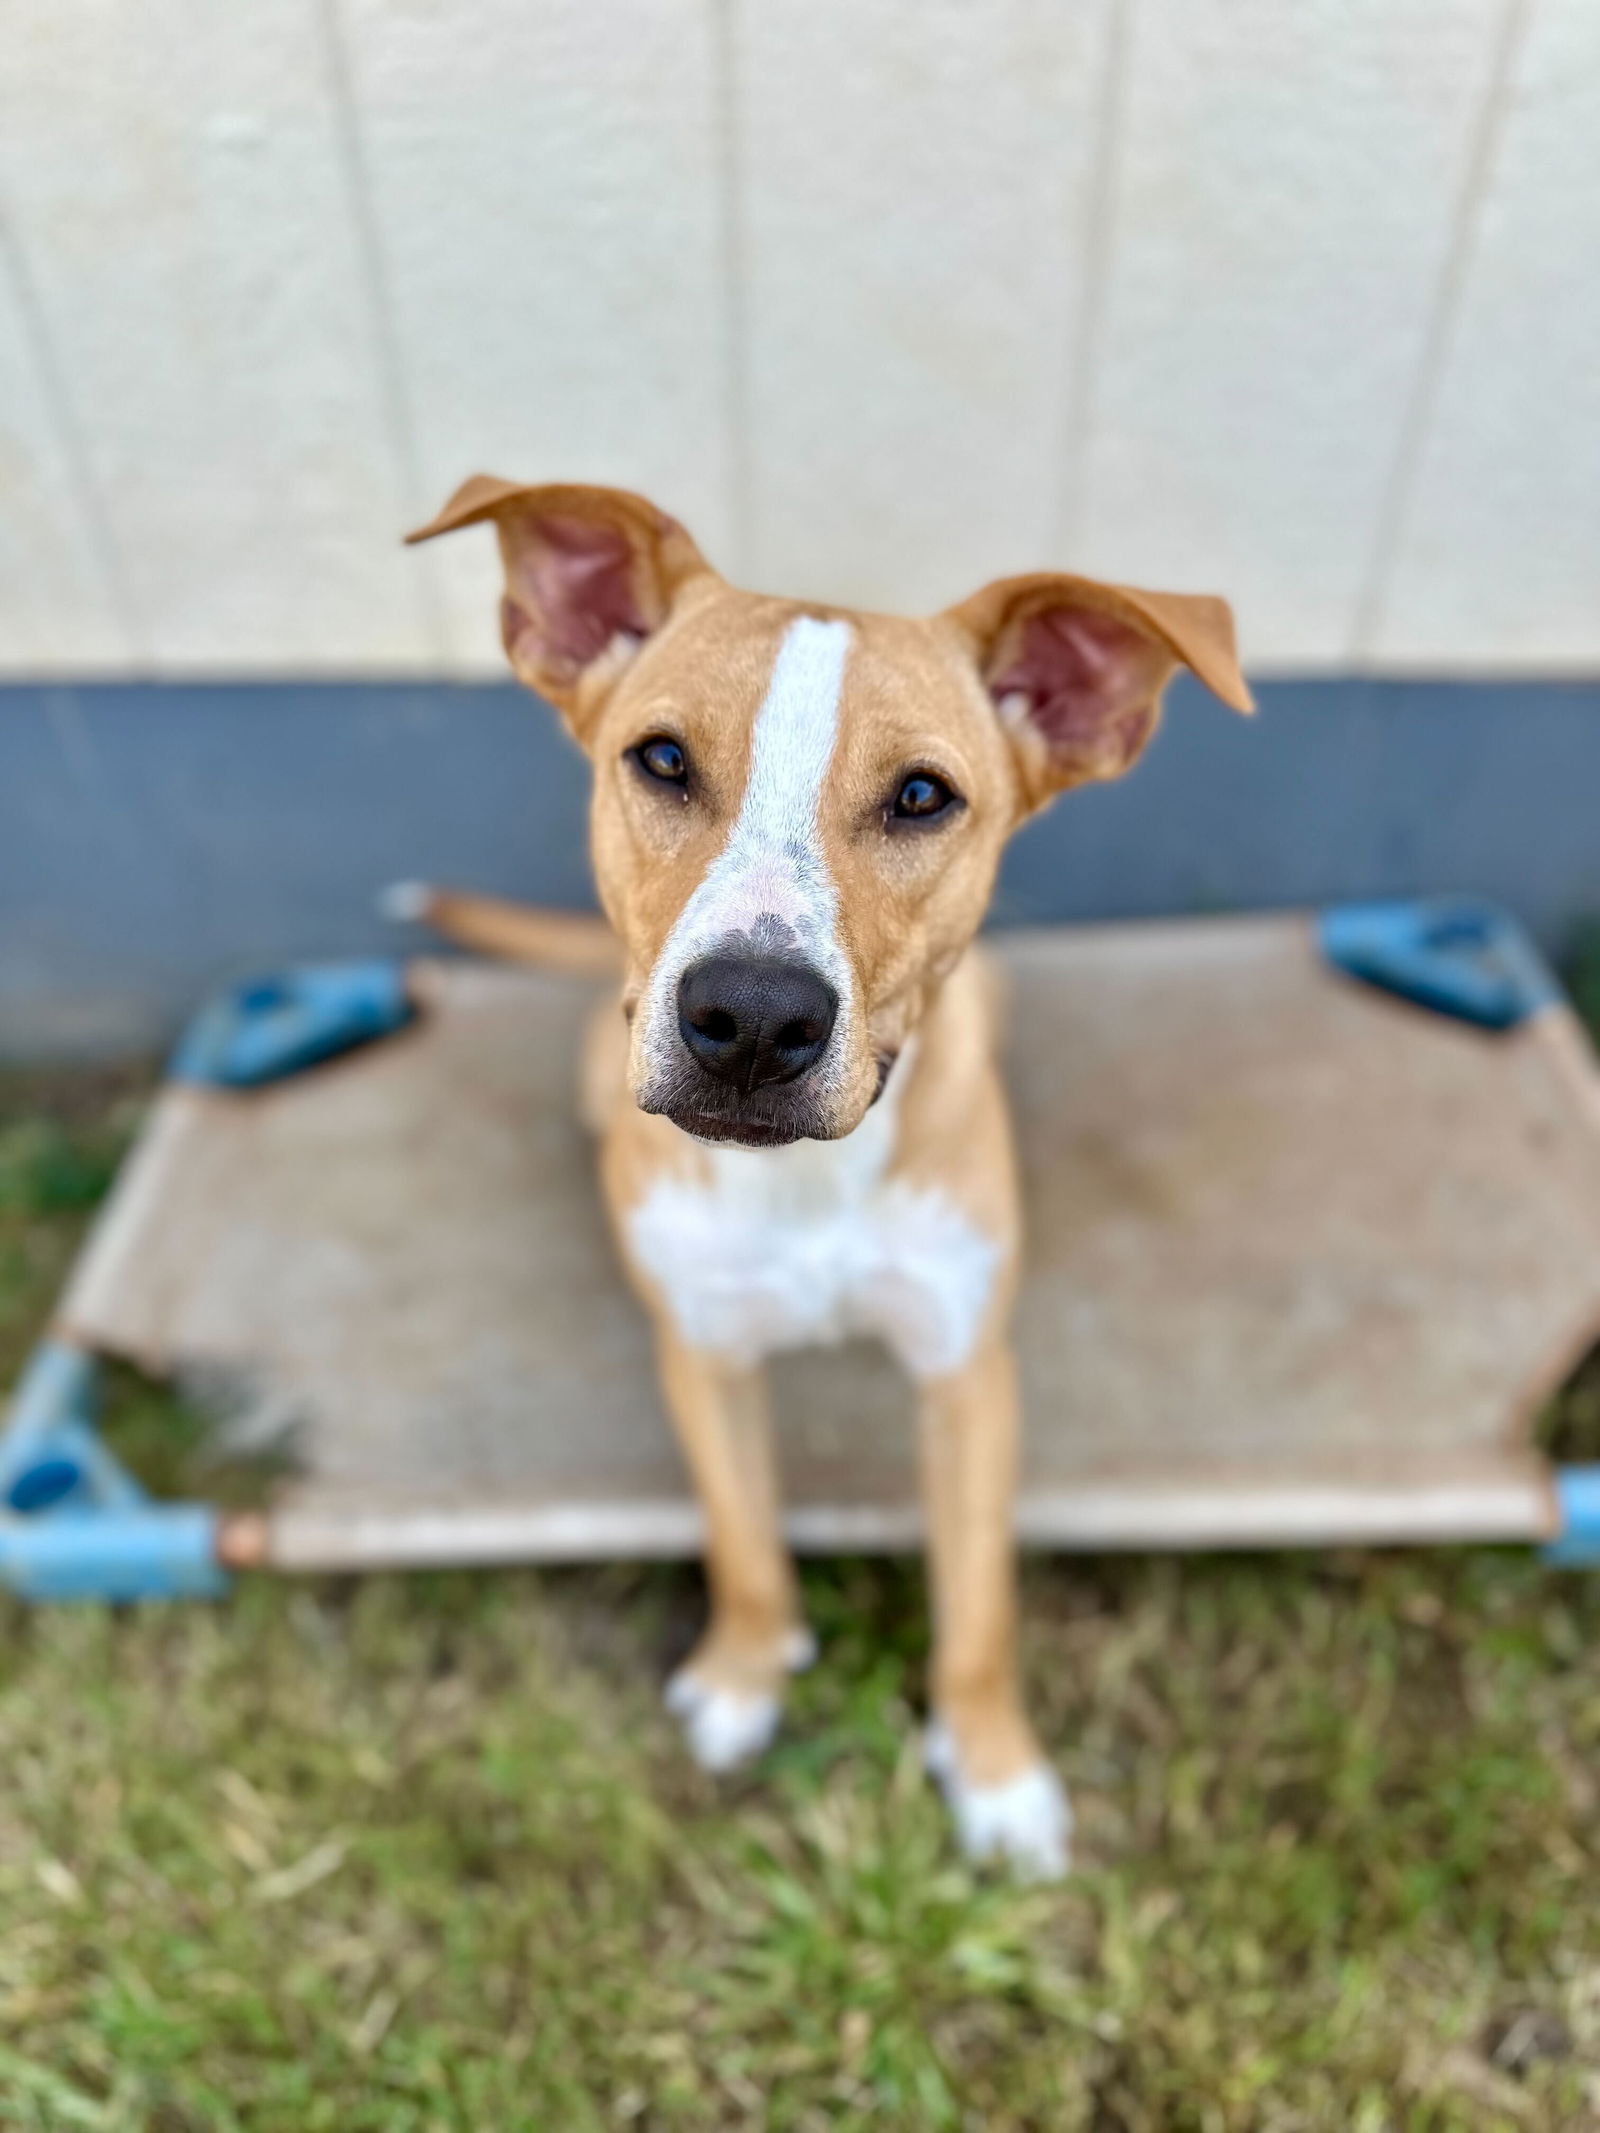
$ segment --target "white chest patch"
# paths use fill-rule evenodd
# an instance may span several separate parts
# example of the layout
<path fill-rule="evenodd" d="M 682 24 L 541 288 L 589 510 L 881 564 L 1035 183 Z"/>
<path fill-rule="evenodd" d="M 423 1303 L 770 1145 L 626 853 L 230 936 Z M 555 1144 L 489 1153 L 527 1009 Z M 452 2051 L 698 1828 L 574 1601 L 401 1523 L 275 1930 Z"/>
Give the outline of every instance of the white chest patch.
<path fill-rule="evenodd" d="M 626 1226 L 634 1257 L 663 1295 L 685 1342 L 751 1364 L 782 1350 L 834 1343 L 852 1334 L 877 1335 L 916 1379 L 945 1375 L 968 1359 L 980 1333 L 1000 1260 L 1000 1249 L 944 1193 L 884 1177 L 895 1135 L 892 1102 L 887 1096 L 850 1136 L 835 1142 L 803 1142 L 774 1151 L 708 1150 L 712 1176 L 706 1183 L 663 1177 L 629 1213 Z"/>

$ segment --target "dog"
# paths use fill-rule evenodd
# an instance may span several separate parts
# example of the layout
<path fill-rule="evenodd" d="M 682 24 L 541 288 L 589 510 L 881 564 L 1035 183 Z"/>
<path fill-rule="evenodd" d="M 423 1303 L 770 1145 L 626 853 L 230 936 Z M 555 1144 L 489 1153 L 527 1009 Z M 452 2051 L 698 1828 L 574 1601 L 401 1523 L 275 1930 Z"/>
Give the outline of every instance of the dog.
<path fill-rule="evenodd" d="M 1018 1681 L 1012 1504 L 1019 1462 L 1018 1382 L 1008 1333 L 1020 1248 L 1018 1184 L 989 983 L 974 945 L 1008 836 L 1061 791 L 1126 773 L 1155 733 L 1165 684 L 1182 664 L 1235 711 L 1252 710 L 1225 601 L 1144 591 L 1050 571 L 1000 580 L 930 619 L 905 619 L 737 590 L 711 567 L 683 527 L 639 495 L 588 485 L 529 486 L 478 474 L 410 542 L 492 522 L 503 562 L 502 638 L 513 673 L 555 708 L 592 763 L 591 852 L 606 925 L 442 891 L 410 890 L 394 907 L 477 946 L 571 968 L 620 967 L 620 1013 L 610 1006 L 591 1043 L 586 1096 L 615 1243 L 654 1327 L 661 1389 L 704 1513 L 710 1626 L 666 1691 L 698 1762 L 720 1772 L 760 1753 L 775 1734 L 786 1677 L 814 1656 L 783 1534 L 762 1366 L 773 1353 L 867 1333 L 884 1342 L 917 1386 L 934 1638 L 926 1753 L 967 1854 L 1039 1879 L 1066 1871 L 1071 1812 L 1027 1719 Z"/>

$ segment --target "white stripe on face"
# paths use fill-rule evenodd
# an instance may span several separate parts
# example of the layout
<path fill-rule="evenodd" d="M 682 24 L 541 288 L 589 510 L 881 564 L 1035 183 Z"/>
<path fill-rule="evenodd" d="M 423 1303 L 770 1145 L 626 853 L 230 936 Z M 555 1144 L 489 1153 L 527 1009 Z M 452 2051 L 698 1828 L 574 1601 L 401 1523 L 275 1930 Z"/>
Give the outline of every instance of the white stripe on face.
<path fill-rule="evenodd" d="M 843 675 L 853 633 L 846 622 L 798 618 L 785 631 L 753 730 L 750 770 L 740 812 L 723 850 L 683 909 L 664 948 L 648 988 L 644 1042 L 658 1057 L 672 1047 L 678 979 L 691 962 L 737 935 L 750 935 L 753 953 L 796 948 L 833 986 L 840 999 L 840 1025 L 850 1009 L 849 969 L 836 937 L 837 894 L 823 855 L 818 818 L 820 795 L 837 739 Z"/>

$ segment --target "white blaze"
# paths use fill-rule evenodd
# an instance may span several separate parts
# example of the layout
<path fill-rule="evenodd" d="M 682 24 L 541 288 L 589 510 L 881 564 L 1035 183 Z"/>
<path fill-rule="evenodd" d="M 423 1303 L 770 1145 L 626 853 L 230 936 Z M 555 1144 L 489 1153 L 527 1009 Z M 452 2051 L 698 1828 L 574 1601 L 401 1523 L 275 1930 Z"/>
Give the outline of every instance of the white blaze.
<path fill-rule="evenodd" d="M 818 820 L 820 795 L 837 739 L 842 681 L 851 635 L 849 624 L 800 618 L 785 632 L 753 731 L 751 766 L 741 810 L 725 848 L 682 913 L 675 934 L 691 934 L 698 941 L 745 927 L 768 912 L 792 925 L 808 948 L 831 945 L 838 900 L 822 854 Z"/>
<path fill-rule="evenodd" d="M 820 797 L 837 739 L 843 678 L 852 635 L 849 623 L 802 617 L 788 625 L 753 730 L 750 770 L 742 804 L 728 841 L 678 918 L 652 976 L 645 1003 L 645 1045 L 660 1058 L 672 1050 L 677 986 L 684 969 L 700 955 L 755 927 L 754 952 L 793 946 L 832 984 L 839 998 L 840 1057 L 852 1009 L 849 967 L 836 939 L 837 893 L 823 854 L 818 816 Z M 794 939 L 760 938 L 761 920 L 776 920 Z"/>

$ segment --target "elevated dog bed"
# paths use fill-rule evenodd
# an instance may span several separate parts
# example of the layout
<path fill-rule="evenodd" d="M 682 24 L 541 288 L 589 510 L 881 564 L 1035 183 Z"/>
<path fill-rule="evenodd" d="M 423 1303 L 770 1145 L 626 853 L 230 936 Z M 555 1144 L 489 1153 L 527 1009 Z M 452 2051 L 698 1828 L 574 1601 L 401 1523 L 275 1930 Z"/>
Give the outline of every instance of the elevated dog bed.
<path fill-rule="evenodd" d="M 1547 997 L 1493 1031 L 1376 990 L 1331 967 L 1310 921 L 1272 917 L 1009 934 L 992 943 L 1010 982 L 1007 1051 L 1027 1192 L 1028 1256 L 1019 1322 L 1028 1439 L 1018 1526 L 1028 1544 L 1075 1547 L 1551 1537 L 1563 1518 L 1532 1430 L 1542 1400 L 1600 1329 L 1600 1078 L 1568 1009 Z M 220 1527 L 220 1553 L 288 1568 L 682 1554 L 696 1548 L 700 1524 L 654 1386 L 646 1326 L 616 1267 L 575 1102 L 577 1049 L 594 990 L 583 981 L 465 963 L 424 960 L 406 973 L 416 1019 L 384 1040 L 253 1091 L 168 1084 L 61 1303 L 59 1347 L 224 1381 L 261 1427 L 289 1432 L 298 1468 L 263 1520 Z M 918 1537 L 910 1396 L 881 1356 L 856 1349 L 784 1359 L 776 1371 L 791 1534 L 805 1548 L 896 1548 Z"/>

